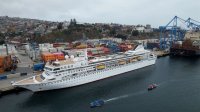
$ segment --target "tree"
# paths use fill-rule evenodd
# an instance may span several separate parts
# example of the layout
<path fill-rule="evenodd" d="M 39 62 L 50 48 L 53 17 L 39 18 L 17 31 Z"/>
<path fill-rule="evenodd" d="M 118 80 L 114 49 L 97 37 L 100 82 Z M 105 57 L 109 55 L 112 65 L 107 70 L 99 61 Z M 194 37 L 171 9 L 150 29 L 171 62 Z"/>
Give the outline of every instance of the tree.
<path fill-rule="evenodd" d="M 61 21 L 59 24 L 58 22 L 57 29 L 59 30 L 63 29 L 63 23 Z"/>
<path fill-rule="evenodd" d="M 77 23 L 76 19 L 71 19 L 70 21 L 70 25 L 68 26 L 73 27 L 77 25 Z"/>
<path fill-rule="evenodd" d="M 126 40 L 127 38 L 127 36 L 122 34 L 118 34 L 114 37 L 119 38 L 123 39 L 121 40 Z"/>
<path fill-rule="evenodd" d="M 76 25 L 77 23 L 76 19 L 74 17 L 73 22 L 73 24 Z"/>
<path fill-rule="evenodd" d="M 116 34 L 116 30 L 114 28 L 110 30 L 110 35 L 113 36 Z"/>
<path fill-rule="evenodd" d="M 132 32 L 132 36 L 138 36 L 139 35 L 139 31 L 137 30 L 133 30 Z"/>
<path fill-rule="evenodd" d="M 0 40 L 0 45 L 5 44 L 5 41 L 4 40 Z"/>

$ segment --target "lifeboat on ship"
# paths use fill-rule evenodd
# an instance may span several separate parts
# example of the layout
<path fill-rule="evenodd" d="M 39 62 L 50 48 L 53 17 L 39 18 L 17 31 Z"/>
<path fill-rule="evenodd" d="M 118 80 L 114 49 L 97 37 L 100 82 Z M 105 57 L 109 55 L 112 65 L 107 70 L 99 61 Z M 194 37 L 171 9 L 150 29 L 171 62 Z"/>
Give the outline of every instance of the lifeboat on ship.
<path fill-rule="evenodd" d="M 105 64 L 100 64 L 95 67 L 99 70 L 105 69 Z"/>
<path fill-rule="evenodd" d="M 118 63 L 119 65 L 123 65 L 127 63 L 126 62 L 125 60 L 119 60 Z"/>
<path fill-rule="evenodd" d="M 134 62 L 138 61 L 136 57 L 134 58 L 132 58 L 128 61 L 132 62 Z"/>

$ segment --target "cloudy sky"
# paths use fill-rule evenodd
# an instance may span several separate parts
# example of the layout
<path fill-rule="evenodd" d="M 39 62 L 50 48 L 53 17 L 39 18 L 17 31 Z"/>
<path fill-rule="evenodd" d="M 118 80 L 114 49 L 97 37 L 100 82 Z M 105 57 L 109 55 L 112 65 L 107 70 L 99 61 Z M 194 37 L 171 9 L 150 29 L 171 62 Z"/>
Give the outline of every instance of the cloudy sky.
<path fill-rule="evenodd" d="M 115 23 L 135 25 L 136 24 L 150 24 L 155 27 L 157 27 L 160 25 L 165 25 L 172 18 L 176 15 L 185 19 L 189 17 L 193 18 L 200 21 L 200 14 L 199 16 L 200 6 L 200 0 L 0 0 L 0 16 L 6 16 L 4 15 L 15 17 L 19 17 L 39 19 L 56 21 L 60 21 L 69 20 L 72 18 L 76 18 L 78 22 L 101 23 Z"/>

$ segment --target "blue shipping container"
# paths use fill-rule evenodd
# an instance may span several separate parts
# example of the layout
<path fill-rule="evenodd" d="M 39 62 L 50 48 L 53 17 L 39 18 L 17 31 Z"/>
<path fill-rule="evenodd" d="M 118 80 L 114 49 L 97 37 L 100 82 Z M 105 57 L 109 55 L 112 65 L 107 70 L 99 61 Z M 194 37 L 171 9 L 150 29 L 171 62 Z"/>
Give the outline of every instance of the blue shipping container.
<path fill-rule="evenodd" d="M 33 69 L 35 71 L 43 70 L 44 66 L 44 63 L 37 63 L 39 64 L 34 64 Z"/>
<path fill-rule="evenodd" d="M 7 78 L 7 76 L 3 75 L 4 76 L 0 76 L 0 80 L 8 79 Z"/>

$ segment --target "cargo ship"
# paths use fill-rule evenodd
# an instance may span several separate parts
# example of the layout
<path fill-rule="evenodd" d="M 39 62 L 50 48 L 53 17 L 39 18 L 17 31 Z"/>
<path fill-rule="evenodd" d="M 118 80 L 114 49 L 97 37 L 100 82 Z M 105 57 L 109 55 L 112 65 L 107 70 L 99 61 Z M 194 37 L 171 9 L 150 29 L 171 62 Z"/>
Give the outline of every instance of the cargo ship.
<path fill-rule="evenodd" d="M 13 83 L 14 86 L 25 88 L 34 92 L 50 90 L 65 88 L 72 87 L 92 82 L 110 77 L 141 68 L 155 64 L 157 57 L 156 55 L 149 51 L 144 49 L 143 45 L 138 45 L 135 49 L 127 51 L 128 52 L 98 57 L 88 57 L 87 54 L 87 50 L 85 49 L 72 52 L 65 56 L 65 60 L 59 61 L 58 60 L 51 62 L 46 63 L 45 67 L 44 68 L 44 72 L 39 75 L 36 75 L 22 80 L 17 82 Z"/>
<path fill-rule="evenodd" d="M 173 56 L 200 56 L 200 32 L 187 32 L 185 36 L 183 41 L 178 41 L 174 43 L 170 49 L 170 55 Z"/>

